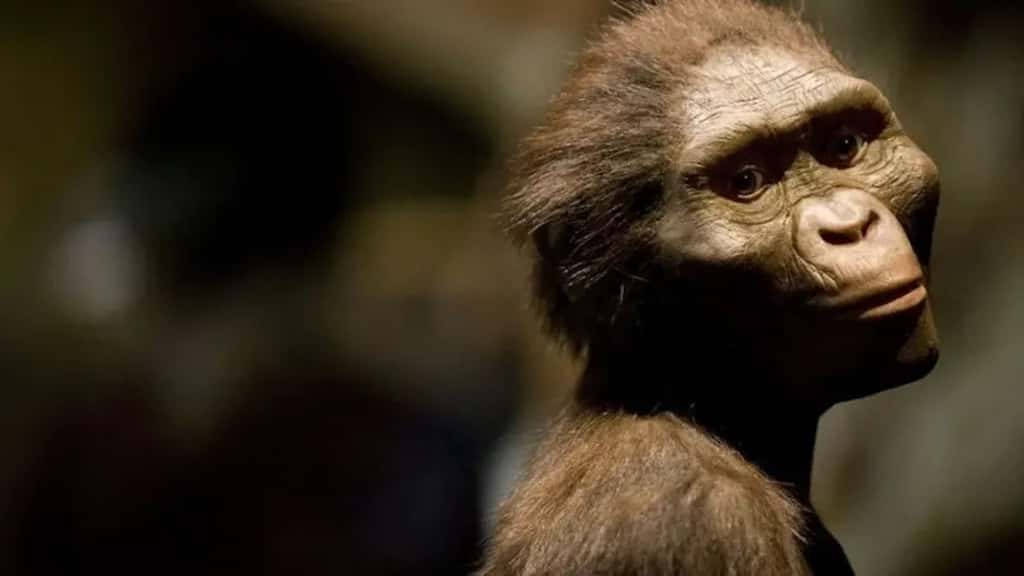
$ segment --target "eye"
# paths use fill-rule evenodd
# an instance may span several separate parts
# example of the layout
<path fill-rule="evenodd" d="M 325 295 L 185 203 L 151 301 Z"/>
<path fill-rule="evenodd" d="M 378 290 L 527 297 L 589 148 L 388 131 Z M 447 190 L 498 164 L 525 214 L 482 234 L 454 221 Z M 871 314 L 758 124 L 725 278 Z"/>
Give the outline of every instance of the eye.
<path fill-rule="evenodd" d="M 730 179 L 728 187 L 730 196 L 742 200 L 748 200 L 753 198 L 759 194 L 764 187 L 765 179 L 763 171 L 755 166 L 747 166 L 738 170 Z"/>
<path fill-rule="evenodd" d="M 841 127 L 828 137 L 824 145 L 824 160 L 828 165 L 840 167 L 848 167 L 854 164 L 860 157 L 865 147 L 865 137 L 860 133 L 848 127 Z"/>

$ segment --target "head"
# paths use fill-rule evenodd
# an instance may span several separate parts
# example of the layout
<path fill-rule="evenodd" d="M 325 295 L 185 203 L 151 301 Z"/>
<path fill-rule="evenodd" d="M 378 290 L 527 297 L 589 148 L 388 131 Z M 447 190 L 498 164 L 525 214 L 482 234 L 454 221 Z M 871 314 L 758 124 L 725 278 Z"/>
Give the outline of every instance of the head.
<path fill-rule="evenodd" d="M 937 341 L 928 298 L 928 261 L 939 187 L 936 165 L 908 138 L 885 96 L 872 84 L 847 70 L 815 32 L 785 12 L 739 0 L 665 0 L 614 22 L 583 55 L 564 91 L 555 99 L 545 123 L 525 142 L 516 163 L 508 208 L 513 234 L 535 251 L 535 294 L 550 328 L 595 368 L 677 370 L 676 394 L 730 393 L 736 384 L 755 378 L 776 396 L 819 409 L 922 377 L 937 360 Z"/>

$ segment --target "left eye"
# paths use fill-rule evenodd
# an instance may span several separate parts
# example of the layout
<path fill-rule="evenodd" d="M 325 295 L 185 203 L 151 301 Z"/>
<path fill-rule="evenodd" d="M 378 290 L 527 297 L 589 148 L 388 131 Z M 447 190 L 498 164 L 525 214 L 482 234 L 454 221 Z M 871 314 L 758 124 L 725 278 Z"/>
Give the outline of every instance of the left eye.
<path fill-rule="evenodd" d="M 847 128 L 843 128 L 833 133 L 828 139 L 825 145 L 825 154 L 829 164 L 841 167 L 846 167 L 850 166 L 858 160 L 865 146 L 865 140 L 863 135 Z"/>
<path fill-rule="evenodd" d="M 764 186 L 765 180 L 764 174 L 759 168 L 752 166 L 747 166 L 734 173 L 729 183 L 730 195 L 738 199 L 750 199 L 759 194 Z"/>

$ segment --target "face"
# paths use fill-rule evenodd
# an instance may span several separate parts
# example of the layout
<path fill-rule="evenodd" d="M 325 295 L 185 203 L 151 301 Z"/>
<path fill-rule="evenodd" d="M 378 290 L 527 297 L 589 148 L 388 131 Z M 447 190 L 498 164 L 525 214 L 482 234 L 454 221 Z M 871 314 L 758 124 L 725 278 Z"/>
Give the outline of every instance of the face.
<path fill-rule="evenodd" d="M 779 49 L 719 49 L 700 65 L 697 84 L 681 88 L 672 120 L 687 137 L 675 146 L 664 208 L 653 223 L 657 257 L 666 269 L 698 269 L 719 279 L 700 299 L 717 326 L 710 332 L 789 386 L 794 396 L 824 406 L 919 378 L 929 371 L 937 359 L 937 340 L 928 299 L 928 261 L 933 223 L 938 199 L 938 177 L 935 165 L 904 133 L 886 98 L 870 83 L 850 76 L 838 63 L 824 57 L 795 56 Z"/>

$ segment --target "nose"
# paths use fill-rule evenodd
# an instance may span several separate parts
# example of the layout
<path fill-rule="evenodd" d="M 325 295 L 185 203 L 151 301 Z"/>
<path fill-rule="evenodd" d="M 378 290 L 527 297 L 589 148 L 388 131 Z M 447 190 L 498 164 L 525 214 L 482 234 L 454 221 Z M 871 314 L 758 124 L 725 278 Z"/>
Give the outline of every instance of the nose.
<path fill-rule="evenodd" d="M 877 212 L 857 206 L 853 207 L 843 204 L 835 206 L 832 210 L 822 214 L 816 223 L 818 228 L 818 234 L 822 240 L 828 244 L 839 246 L 846 244 L 854 244 L 866 239 L 871 229 L 878 219 Z"/>
<path fill-rule="evenodd" d="M 794 221 L 795 228 L 794 232 L 797 248 L 804 253 L 816 253 L 833 248 L 860 244 L 870 239 L 881 219 L 877 207 L 878 201 L 865 192 L 858 190 L 842 190 L 825 197 L 814 197 L 802 199 L 797 206 Z"/>
<path fill-rule="evenodd" d="M 840 189 L 827 195 L 803 197 L 792 209 L 791 217 L 794 248 L 805 264 L 809 265 L 821 274 L 826 291 L 841 293 L 848 290 L 858 293 L 880 286 L 919 280 L 922 274 L 919 262 L 899 220 L 883 201 L 875 196 L 859 189 Z"/>

